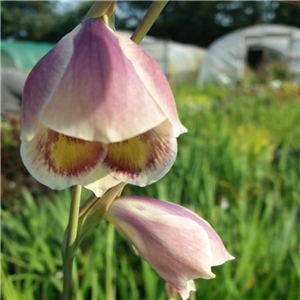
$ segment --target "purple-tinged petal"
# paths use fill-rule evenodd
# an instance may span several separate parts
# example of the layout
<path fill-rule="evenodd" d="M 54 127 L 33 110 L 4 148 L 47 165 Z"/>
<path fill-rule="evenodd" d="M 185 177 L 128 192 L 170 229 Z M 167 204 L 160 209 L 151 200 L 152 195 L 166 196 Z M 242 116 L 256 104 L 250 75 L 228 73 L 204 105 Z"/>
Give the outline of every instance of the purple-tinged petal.
<path fill-rule="evenodd" d="M 215 247 L 224 248 L 228 256 L 225 261 L 234 258 L 227 253 L 223 244 L 214 243 L 216 236 L 220 239 L 207 222 L 202 219 L 194 213 L 178 205 L 153 199 L 142 197 L 125 196 L 118 198 L 113 201 L 106 214 L 105 219 L 112 223 L 131 241 L 139 254 L 143 258 L 151 265 L 156 272 L 179 292 L 183 299 L 188 299 L 190 291 L 196 290 L 192 280 L 196 278 L 210 279 L 216 277 L 211 271 L 216 251 L 211 248 Z"/>
<path fill-rule="evenodd" d="M 131 62 L 125 56 L 115 33 L 97 19 L 89 19 L 82 23 L 80 29 L 73 37 L 74 49 L 73 54 L 65 73 L 45 110 L 41 121 L 45 126 L 63 134 L 91 141 L 97 141 L 108 143 L 124 141 L 147 131 L 161 124 L 167 117 L 157 104 L 150 93 L 145 87 L 142 80 Z M 145 67 L 151 68 L 152 60 Z"/>
<path fill-rule="evenodd" d="M 143 258 L 155 269 L 157 273 L 175 288 L 183 293 L 188 287 L 187 282 L 192 279 L 199 277 L 209 279 L 215 276 L 210 270 L 212 257 L 210 250 L 210 242 L 207 235 L 203 229 L 191 220 L 176 216 L 161 214 L 152 215 L 152 212 L 148 210 L 147 206 L 141 206 L 134 202 L 127 201 L 128 197 L 122 197 L 115 200 L 111 205 L 105 217 L 109 221 L 115 225 L 134 245 L 139 254 Z"/>
<path fill-rule="evenodd" d="M 86 181 L 97 168 L 99 168 L 106 155 L 107 151 L 106 145 L 99 142 L 88 142 L 61 134 L 41 126 L 35 136 L 31 141 L 23 140 L 21 144 L 21 153 L 22 159 L 26 167 L 29 171 L 37 180 L 53 189 L 64 189 L 75 184 L 80 184 Z"/>
<path fill-rule="evenodd" d="M 212 266 L 220 265 L 229 260 L 235 259 L 229 254 L 226 249 L 222 241 L 216 232 L 212 228 L 209 223 L 192 211 L 186 208 L 179 205 L 164 201 L 143 197 L 131 196 L 131 200 L 141 201 L 142 198 L 150 204 L 153 210 L 155 208 L 159 211 L 163 210 L 167 213 L 174 215 L 181 216 L 192 220 L 196 222 L 203 228 L 204 228 L 210 240 L 211 244 L 211 250 L 213 254 Z"/>
<path fill-rule="evenodd" d="M 164 74 L 160 68 L 157 64 L 147 53 L 125 36 L 123 34 L 116 32 L 115 34 L 118 36 L 120 45 L 125 55 L 130 61 L 133 65 L 137 73 L 140 77 L 145 87 L 149 93 L 165 115 L 169 120 L 173 127 L 173 134 L 176 138 L 181 134 L 187 132 L 187 129 L 183 126 L 179 120 L 175 102 L 171 89 L 166 78 Z"/>
<path fill-rule="evenodd" d="M 59 43 L 38 62 L 29 75 L 26 81 L 22 99 L 22 126 L 21 139 L 29 140 L 33 139 L 39 128 L 40 119 L 43 112 L 48 103 L 51 99 L 65 72 L 73 54 L 73 38 L 75 30 L 63 37 Z M 70 114 L 70 107 L 68 111 Z"/>
<path fill-rule="evenodd" d="M 144 197 L 138 197 L 126 196 L 115 199 L 104 217 L 112 223 L 131 241 L 142 258 L 149 262 L 156 272 L 179 292 L 183 299 L 187 299 L 190 291 L 195 289 L 190 280 L 197 278 L 202 278 L 207 279 L 216 277 L 211 271 L 214 253 L 212 250 L 210 234 L 213 229 L 209 228 L 209 235 L 206 221 L 204 226 L 195 219 L 195 214 L 184 208 L 178 205 Z M 223 244 L 219 247 L 224 247 Z"/>
<path fill-rule="evenodd" d="M 107 170 L 112 176 L 121 181 L 141 186 L 144 186 L 152 183 L 158 180 L 166 174 L 173 164 L 177 154 L 177 143 L 176 138 L 172 136 L 171 127 L 168 121 L 166 121 L 154 129 L 153 129 L 133 138 L 122 142 L 109 144 L 107 155 L 103 163 Z"/>

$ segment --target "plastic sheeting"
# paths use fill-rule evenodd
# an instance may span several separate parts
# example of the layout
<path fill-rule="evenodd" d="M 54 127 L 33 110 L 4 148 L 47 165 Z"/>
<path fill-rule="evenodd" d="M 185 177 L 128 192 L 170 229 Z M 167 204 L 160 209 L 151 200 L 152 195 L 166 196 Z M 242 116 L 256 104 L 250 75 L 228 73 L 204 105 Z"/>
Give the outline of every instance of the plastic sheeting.
<path fill-rule="evenodd" d="M 197 46 L 186 44 L 179 43 L 169 40 L 161 39 L 157 39 L 152 37 L 146 36 L 143 40 L 140 45 L 159 65 L 168 79 L 170 83 L 174 85 L 182 83 L 195 82 L 197 81 L 198 72 L 202 62 L 206 54 L 206 49 Z M 120 31 L 124 34 L 129 37 L 133 34 L 128 31 Z"/>
<path fill-rule="evenodd" d="M 238 30 L 228 34 L 218 39 L 209 46 L 207 54 L 204 59 L 200 69 L 197 81 L 199 85 L 210 84 L 215 84 L 234 85 L 238 79 L 242 79 L 246 70 L 247 55 L 249 50 L 272 50 L 265 53 L 276 53 L 276 57 L 286 63 L 287 69 L 295 75 L 294 80 L 300 83 L 300 32 L 299 28 L 280 25 L 257 25 Z"/>
<path fill-rule="evenodd" d="M 201 63 L 207 51 L 201 47 L 173 42 L 168 40 L 158 39 L 152 37 L 146 36 L 140 45 L 159 65 L 162 69 L 171 84 L 177 84 L 187 82 L 196 82 Z M 38 43 L 23 41 L 7 41 L 1 40 L 1 47 L 2 61 L 1 63 L 2 67 L 14 67 L 27 74 L 40 58 L 48 52 L 55 44 Z M 126 31 L 120 31 L 127 36 L 130 37 L 133 33 Z"/>
<path fill-rule="evenodd" d="M 41 57 L 45 55 L 49 51 L 50 51 L 54 44 L 44 43 L 40 43 L 25 41 L 11 41 L 1 40 L 1 67 L 8 67 L 15 68 L 26 74 L 28 74 L 33 67 Z"/>

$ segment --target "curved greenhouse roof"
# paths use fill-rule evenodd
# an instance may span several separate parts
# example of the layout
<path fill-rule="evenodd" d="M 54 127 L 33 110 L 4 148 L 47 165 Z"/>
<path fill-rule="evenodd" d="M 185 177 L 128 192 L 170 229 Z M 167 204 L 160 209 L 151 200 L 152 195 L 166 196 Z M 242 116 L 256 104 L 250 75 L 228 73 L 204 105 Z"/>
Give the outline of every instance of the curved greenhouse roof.
<path fill-rule="evenodd" d="M 282 25 L 258 25 L 244 28 L 225 35 L 218 39 L 209 46 L 207 54 L 204 59 L 199 73 L 198 80 L 199 85 L 215 83 L 228 85 L 235 84 L 237 80 L 242 79 L 245 73 L 248 57 L 251 51 L 261 52 L 265 61 L 280 60 L 286 64 L 288 71 L 295 75 L 294 79 L 299 82 L 300 80 L 300 29 Z"/>
<path fill-rule="evenodd" d="M 196 82 L 199 69 L 203 59 L 206 53 L 206 49 L 192 45 L 182 44 L 167 40 L 153 38 L 153 37 L 146 36 L 140 45 L 159 65 L 165 74 L 171 84 L 176 84 L 186 82 Z M 42 43 L 25 41 L 11 41 L 1 40 L 1 49 L 2 59 L 1 63 L 2 67 L 14 67 L 26 74 L 30 71 L 40 58 L 46 54 L 55 44 Z M 120 31 L 127 36 L 130 37 L 133 33 L 126 31 Z"/>

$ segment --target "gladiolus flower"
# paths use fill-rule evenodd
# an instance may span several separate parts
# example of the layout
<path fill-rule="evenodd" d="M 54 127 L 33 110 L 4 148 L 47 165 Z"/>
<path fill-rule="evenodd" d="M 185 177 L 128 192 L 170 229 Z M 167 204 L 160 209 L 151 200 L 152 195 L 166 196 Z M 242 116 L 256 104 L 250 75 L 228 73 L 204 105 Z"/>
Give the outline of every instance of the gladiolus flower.
<path fill-rule="evenodd" d="M 186 130 L 179 121 L 175 103 L 170 87 L 162 71 L 151 57 L 143 49 L 121 34 L 113 31 L 98 19 L 87 19 L 65 37 L 47 54 L 39 61 L 30 74 L 25 85 L 22 104 L 21 156 L 25 165 L 31 174 L 40 182 L 54 189 L 63 189 L 76 184 L 80 184 L 94 191 L 100 197 L 106 190 L 122 181 L 128 183 L 144 186 L 160 179 L 171 167 L 175 159 L 177 151 L 177 137 Z"/>
<path fill-rule="evenodd" d="M 110 206 L 104 218 L 116 226 L 132 243 L 135 247 L 139 255 L 148 262 L 159 275 L 179 292 L 183 299 L 188 299 L 190 291 L 195 290 L 193 279 L 198 278 L 210 279 L 216 277 L 211 271 L 211 267 L 220 265 L 229 260 L 234 259 L 226 250 L 220 238 L 208 223 L 193 212 L 181 206 L 167 202 L 144 197 L 132 196 L 126 196 L 115 199 Z"/>

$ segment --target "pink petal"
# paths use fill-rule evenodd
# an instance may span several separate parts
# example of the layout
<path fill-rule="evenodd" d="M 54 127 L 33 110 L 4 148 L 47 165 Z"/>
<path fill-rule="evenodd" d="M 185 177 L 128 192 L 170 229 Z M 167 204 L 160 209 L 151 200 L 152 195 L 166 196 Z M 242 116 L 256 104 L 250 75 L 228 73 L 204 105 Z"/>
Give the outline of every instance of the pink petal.
<path fill-rule="evenodd" d="M 211 257 L 209 240 L 204 230 L 203 230 L 192 221 L 181 217 L 160 215 L 151 216 L 151 218 L 145 218 L 144 214 L 142 219 L 136 210 L 135 212 L 136 207 L 130 207 L 131 213 L 127 212 L 125 207 L 120 206 L 116 199 L 111 206 L 105 218 L 114 224 L 135 246 L 140 256 L 150 263 L 150 264 L 158 273 L 163 278 L 178 290 L 187 289 L 187 282 L 192 278 L 202 277 L 207 279 L 215 277 L 210 271 L 211 261 Z"/>
<path fill-rule="evenodd" d="M 90 141 L 100 141 L 106 143 L 119 142 L 134 137 L 155 127 L 164 121 L 167 117 L 154 100 L 151 94 L 144 84 L 131 61 L 126 58 L 119 44 L 118 36 L 100 21 L 95 19 L 89 19 L 81 24 L 81 29 L 73 36 L 74 49 L 73 54 L 65 73 L 61 80 L 43 114 L 42 123 L 47 127 L 67 135 Z M 148 60 L 145 68 L 152 68 L 153 60 Z M 51 62 L 46 55 L 44 59 L 49 66 Z"/>
<path fill-rule="evenodd" d="M 21 139 L 31 140 L 38 131 L 41 115 L 53 95 L 63 76 L 69 63 L 73 53 L 73 40 L 74 32 L 71 32 L 61 39 L 59 43 L 38 62 L 29 75 L 25 84 L 22 102 L 22 126 Z M 68 112 L 70 112 L 69 108 Z"/>
<path fill-rule="evenodd" d="M 175 102 L 173 95 L 167 80 L 164 74 L 160 68 L 157 64 L 147 53 L 125 36 L 122 34 L 117 32 L 115 33 L 119 39 L 119 43 L 126 56 L 134 66 L 135 70 L 142 80 L 143 84 L 159 107 L 169 120 L 173 127 L 173 134 L 176 138 L 181 134 L 187 132 L 187 129 L 183 126 L 179 120 Z"/>
<path fill-rule="evenodd" d="M 103 165 L 112 176 L 121 181 L 136 185 L 143 186 L 153 183 L 163 177 L 169 170 L 173 164 L 177 154 L 177 139 L 171 136 L 171 127 L 167 120 L 165 122 L 154 129 L 146 132 L 134 138 L 118 143 L 109 144 L 107 155 L 103 163 Z"/>
<path fill-rule="evenodd" d="M 121 197 L 115 200 L 111 205 L 105 217 L 109 221 L 115 225 L 134 245 L 141 257 L 145 259 L 155 269 L 157 273 L 175 288 L 182 295 L 183 299 L 187 299 L 190 291 L 194 289 L 190 281 L 196 278 L 203 278 L 207 279 L 215 277 L 211 270 L 213 256 L 210 239 L 205 229 L 192 219 L 186 215 L 186 209 L 174 204 L 152 199 L 141 197 Z"/>
<path fill-rule="evenodd" d="M 37 180 L 53 189 L 63 189 L 71 186 L 75 184 L 80 184 L 88 179 L 101 164 L 106 155 L 107 150 L 106 145 L 98 142 L 88 142 L 61 134 L 41 126 L 39 130 L 31 141 L 23 140 L 21 144 L 21 157 L 27 169 Z"/>
<path fill-rule="evenodd" d="M 229 260 L 235 259 L 229 254 L 226 249 L 222 241 L 218 235 L 210 225 L 209 223 L 192 211 L 184 207 L 169 202 L 143 197 L 138 197 L 132 196 L 131 199 L 136 199 L 138 202 L 142 199 L 148 203 L 160 210 L 164 209 L 167 213 L 188 218 L 198 223 L 206 232 L 210 240 L 211 246 L 211 250 L 213 255 L 212 258 L 212 266 L 220 265 Z"/>

